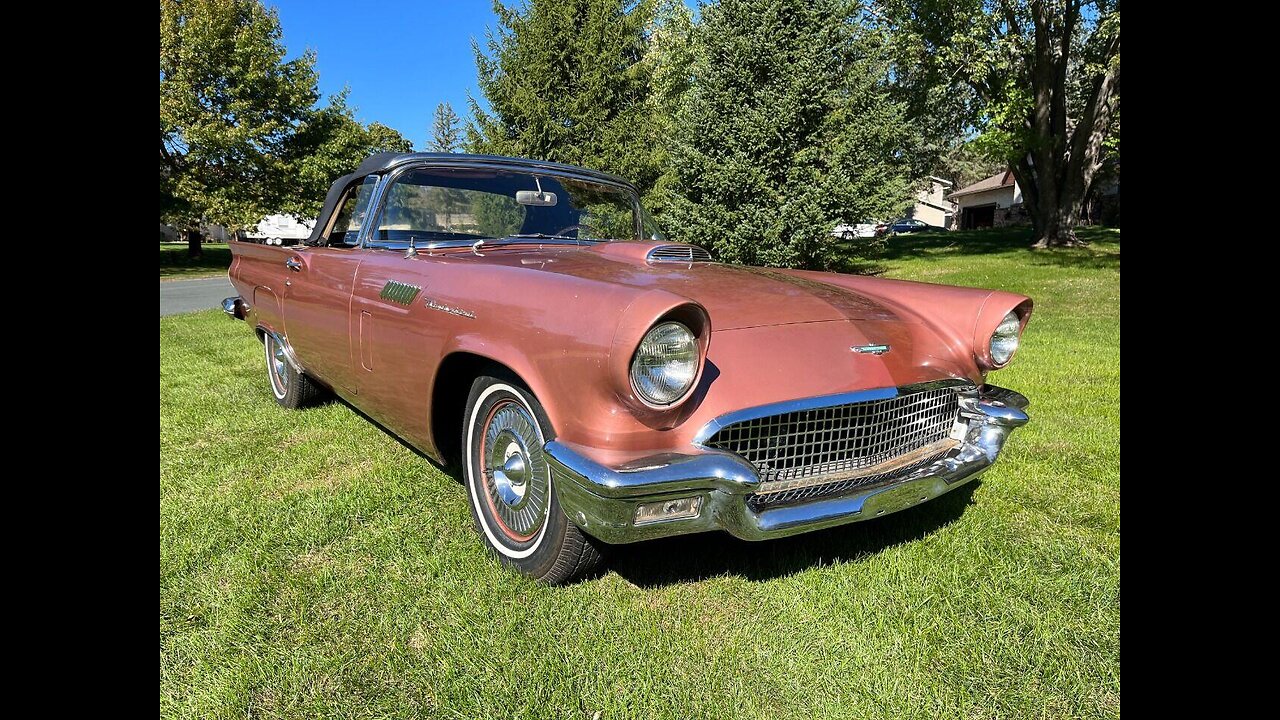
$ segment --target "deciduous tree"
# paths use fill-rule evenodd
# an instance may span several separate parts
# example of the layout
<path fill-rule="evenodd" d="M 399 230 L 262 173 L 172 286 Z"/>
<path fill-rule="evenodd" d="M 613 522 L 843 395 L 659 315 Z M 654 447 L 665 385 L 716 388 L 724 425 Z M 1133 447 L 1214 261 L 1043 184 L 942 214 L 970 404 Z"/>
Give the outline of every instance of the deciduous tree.
<path fill-rule="evenodd" d="M 310 51 L 287 61 L 276 11 L 267 9 L 257 0 L 160 0 L 160 218 L 179 227 L 186 238 L 192 255 L 200 254 L 200 225 L 210 222 L 237 229 L 257 222 L 266 213 L 274 210 L 288 190 L 288 170 L 282 158 L 298 126 L 307 118 L 317 99 L 315 57 Z"/>
<path fill-rule="evenodd" d="M 352 171 L 366 157 L 372 153 L 385 151 L 412 152 L 412 143 L 392 128 L 377 122 L 364 126 L 356 119 L 352 110 L 346 103 L 347 90 L 330 98 L 327 105 L 310 113 L 300 125 L 283 150 L 281 167 L 287 171 L 286 189 L 276 201 L 271 211 L 292 214 L 299 218 L 310 219 L 317 215 L 330 184 L 338 177 Z"/>
<path fill-rule="evenodd" d="M 1118 125 L 1120 89 L 1120 0 L 877 0 L 873 17 L 892 40 L 897 51 L 896 79 L 915 97 L 914 107 L 922 116 L 949 117 L 951 127 L 970 126 L 982 131 L 980 142 L 990 155 L 1006 160 L 1018 182 L 1035 229 L 1035 244 L 1041 247 L 1075 245 L 1074 225 L 1079 217 L 1081 205 L 1105 159 L 1110 135 Z"/>

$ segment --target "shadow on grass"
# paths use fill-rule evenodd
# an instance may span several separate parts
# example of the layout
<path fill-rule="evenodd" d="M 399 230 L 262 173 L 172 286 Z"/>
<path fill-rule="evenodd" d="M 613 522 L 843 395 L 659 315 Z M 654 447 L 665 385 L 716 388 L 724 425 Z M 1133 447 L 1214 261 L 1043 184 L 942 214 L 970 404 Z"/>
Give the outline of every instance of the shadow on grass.
<path fill-rule="evenodd" d="M 628 581 L 642 588 L 653 588 L 727 575 L 739 576 L 755 581 L 764 581 L 792 574 L 811 567 L 859 561 L 894 546 L 919 540 L 958 519 L 973 501 L 972 494 L 982 481 L 975 480 L 925 504 L 878 519 L 770 541 L 756 542 L 741 541 L 725 533 L 704 533 L 623 545 L 607 546 L 607 562 L 592 573 L 574 580 L 573 584 L 590 581 L 612 570 Z M 456 462 L 445 465 L 433 459 L 348 402 L 334 397 L 320 404 L 340 403 L 460 484 L 465 486 L 461 467 Z"/>
<path fill-rule="evenodd" d="M 1120 254 L 1118 249 L 1114 252 L 1098 251 L 1089 247 L 1054 250 L 1039 250 L 1033 251 L 1032 261 L 1037 265 L 1081 269 L 1120 269 Z"/>
<path fill-rule="evenodd" d="M 887 239 L 881 257 L 890 260 L 914 257 L 941 251 L 963 255 L 999 253 L 1029 249 L 1032 242 L 1031 228 L 1015 227 L 973 231 L 944 231 L 895 236 Z"/>
<path fill-rule="evenodd" d="M 728 575 L 760 582 L 793 574 L 811 567 L 861 561 L 893 546 L 920 540 L 959 518 L 967 506 L 974 504 L 973 492 L 982 483 L 978 479 L 928 503 L 882 518 L 771 541 L 750 542 L 738 540 L 724 533 L 705 533 L 611 547 L 608 567 L 633 584 L 646 589 Z"/>
<path fill-rule="evenodd" d="M 911 258 L 934 257 L 939 259 L 975 255 L 998 254 L 1023 255 L 1033 264 L 1086 269 L 1110 269 L 1119 267 L 1118 245 L 1120 238 L 1118 229 L 1095 227 L 1076 228 L 1077 237 L 1092 244 L 1084 247 L 1043 250 L 1032 249 L 1032 230 L 1027 226 L 965 231 L 943 231 L 893 236 L 883 240 L 883 246 L 866 258 L 859 257 L 859 252 L 867 252 L 866 248 L 853 243 L 843 244 L 849 254 L 837 260 L 834 270 L 859 274 L 879 275 L 887 268 L 881 263 Z"/>
<path fill-rule="evenodd" d="M 186 244 L 169 243 L 160 245 L 160 275 L 162 279 L 190 277 L 215 274 L 229 270 L 232 255 L 229 246 L 225 244 L 206 244 L 202 246 L 202 256 L 194 258 L 189 256 Z"/>

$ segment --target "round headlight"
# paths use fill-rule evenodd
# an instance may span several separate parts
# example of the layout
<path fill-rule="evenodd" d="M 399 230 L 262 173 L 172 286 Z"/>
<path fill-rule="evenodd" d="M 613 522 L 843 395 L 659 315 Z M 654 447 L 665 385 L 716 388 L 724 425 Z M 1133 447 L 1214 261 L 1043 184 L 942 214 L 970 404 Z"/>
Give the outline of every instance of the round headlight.
<path fill-rule="evenodd" d="M 1018 348 L 1020 341 L 1020 320 L 1015 312 L 1009 312 L 997 327 L 990 340 L 990 355 L 993 362 L 998 365 L 1002 366 L 1010 360 Z"/>
<path fill-rule="evenodd" d="M 654 405 L 669 405 L 683 397 L 690 388 L 697 374 L 699 351 L 695 337 L 685 325 L 677 322 L 664 322 L 651 329 L 642 340 L 632 362 L 630 371 L 632 384 L 638 395 L 647 402 Z"/>

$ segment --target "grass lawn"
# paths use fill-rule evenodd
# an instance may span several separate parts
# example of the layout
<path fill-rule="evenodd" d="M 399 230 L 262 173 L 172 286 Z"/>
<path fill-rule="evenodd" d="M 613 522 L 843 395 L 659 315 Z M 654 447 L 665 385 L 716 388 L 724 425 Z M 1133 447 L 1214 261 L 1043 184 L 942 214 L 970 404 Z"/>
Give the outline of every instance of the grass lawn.
<path fill-rule="evenodd" d="M 228 244 L 203 244 L 203 255 L 198 258 L 189 258 L 187 243 L 160 243 L 160 279 L 184 279 L 225 275 L 229 269 L 232 256 Z"/>
<path fill-rule="evenodd" d="M 1116 717 L 1120 709 L 1119 232 L 1093 230 L 1089 249 L 1034 253 L 1021 230 L 894 238 L 885 262 L 889 276 L 1001 288 L 1033 295 L 1037 306 L 1018 358 L 991 379 L 1030 396 L 1032 423 L 1014 434 L 1001 463 L 980 481 L 925 505 L 878 520 L 774 542 L 750 544 L 715 534 L 619 548 L 607 575 L 564 588 L 544 587 L 501 569 L 473 534 L 462 485 L 339 403 L 299 413 L 277 408 L 266 385 L 260 350 L 248 328 L 214 311 L 160 319 L 160 708 L 162 717 L 726 718 Z"/>

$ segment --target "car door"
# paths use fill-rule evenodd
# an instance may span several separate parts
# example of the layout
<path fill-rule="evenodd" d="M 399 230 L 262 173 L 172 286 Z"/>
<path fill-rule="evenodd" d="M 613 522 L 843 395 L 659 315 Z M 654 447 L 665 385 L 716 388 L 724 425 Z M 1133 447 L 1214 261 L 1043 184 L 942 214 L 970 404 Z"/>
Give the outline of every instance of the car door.
<path fill-rule="evenodd" d="M 437 365 L 453 338 L 475 331 L 475 315 L 466 299 L 485 291 L 471 286 L 473 276 L 468 270 L 483 256 L 469 252 L 432 252 L 431 242 L 452 242 L 466 249 L 474 239 L 503 237 L 521 230 L 527 210 L 511 195 L 491 192 L 484 172 L 423 166 L 407 168 L 383 189 L 377 219 L 370 222 L 352 300 L 353 341 L 360 409 L 417 447 L 434 447 L 430 431 L 430 404 Z M 422 252 L 408 250 L 411 238 Z M 533 179 L 526 178 L 529 191 L 534 189 Z"/>
<path fill-rule="evenodd" d="M 357 274 L 352 302 L 352 330 L 354 365 L 361 409 L 393 432 L 421 447 L 432 446 L 428 411 L 435 366 L 448 340 L 465 329 L 468 318 L 427 306 L 428 300 L 450 303 L 453 289 L 466 280 L 455 262 L 426 250 L 431 240 L 452 229 L 486 220 L 474 218 L 472 191 L 447 188 L 434 179 L 437 169 L 411 168 L 394 178 L 383 192 L 377 219 L 371 222 L 362 263 Z M 488 211 L 499 213 L 524 210 L 511 198 L 508 206 L 491 206 Z M 424 249 L 421 253 L 406 252 L 410 238 Z"/>
<path fill-rule="evenodd" d="M 356 386 L 351 345 L 351 298 L 357 271 L 363 256 L 359 250 L 359 235 L 378 177 L 370 175 L 364 182 L 350 189 L 339 205 L 330 226 L 322 236 L 324 244 L 317 246 L 298 246 L 286 259 L 286 287 L 283 305 L 287 341 L 305 370 L 340 392 L 356 393 Z"/>

